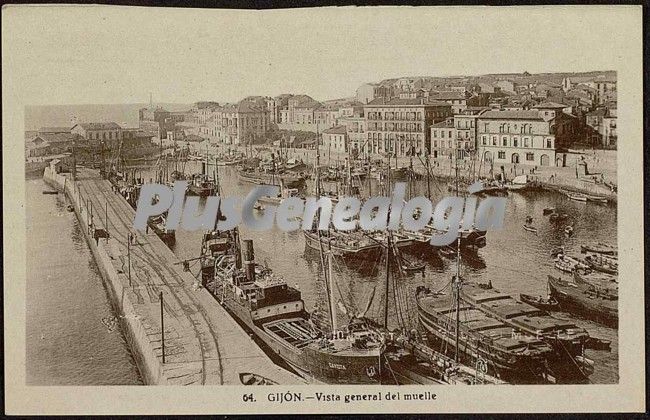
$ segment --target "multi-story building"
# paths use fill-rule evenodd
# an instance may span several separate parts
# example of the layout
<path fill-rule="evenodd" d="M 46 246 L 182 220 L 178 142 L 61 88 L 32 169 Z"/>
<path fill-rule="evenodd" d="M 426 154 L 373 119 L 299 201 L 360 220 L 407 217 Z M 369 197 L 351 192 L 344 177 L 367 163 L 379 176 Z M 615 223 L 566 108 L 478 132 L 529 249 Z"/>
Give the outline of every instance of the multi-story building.
<path fill-rule="evenodd" d="M 611 108 L 601 107 L 586 114 L 586 141 L 593 146 L 602 147 L 615 147 L 617 142 L 616 125 L 617 115 L 616 108 Z"/>
<path fill-rule="evenodd" d="M 222 106 L 214 111 L 214 138 L 220 143 L 236 145 L 243 144 L 255 143 L 266 135 L 270 127 L 270 113 L 264 104 L 248 100 L 243 100 L 236 104 Z"/>
<path fill-rule="evenodd" d="M 434 159 L 453 156 L 454 152 L 457 148 L 456 141 L 456 130 L 453 117 L 449 117 L 444 121 L 436 123 L 431 126 L 431 154 Z"/>
<path fill-rule="evenodd" d="M 470 159 L 477 150 L 477 135 L 478 127 L 477 120 L 482 113 L 487 111 L 488 107 L 466 107 L 466 109 L 460 113 L 454 115 L 454 123 L 456 130 L 456 148 L 460 150 L 459 154 L 459 158 L 464 159 Z"/>
<path fill-rule="evenodd" d="M 490 110 L 481 114 L 476 122 L 478 126 L 477 134 L 479 139 L 478 152 L 481 160 L 495 164 L 510 163 L 545 166 L 556 165 L 556 139 L 552 129 L 552 120 L 545 120 L 539 110 L 501 111 Z"/>
<path fill-rule="evenodd" d="M 451 105 L 447 103 L 424 98 L 413 98 L 409 99 L 399 98 L 388 100 L 379 98 L 372 101 L 365 106 L 367 148 L 369 153 L 389 153 L 399 156 L 405 156 L 414 153 L 430 153 L 430 129 L 431 125 L 444 120 L 448 117 L 452 116 Z"/>
<path fill-rule="evenodd" d="M 322 136 L 322 141 L 321 150 L 325 152 L 333 152 L 344 153 L 348 151 L 347 140 L 347 130 L 346 126 L 342 125 L 341 126 L 337 126 L 324 130 Z"/>
<path fill-rule="evenodd" d="M 452 105 L 452 112 L 455 114 L 461 113 L 463 111 L 467 108 L 467 98 L 465 94 L 460 92 L 452 91 L 446 91 L 438 92 L 432 91 L 429 95 L 432 99 L 448 103 Z"/>
<path fill-rule="evenodd" d="M 347 116 L 340 119 L 341 124 L 345 126 L 347 135 L 348 145 L 351 154 L 354 158 L 360 154 L 368 154 L 368 144 L 366 136 L 366 120 L 361 112 L 361 115 L 357 115 Z"/>
<path fill-rule="evenodd" d="M 315 123 L 322 129 L 330 128 L 338 125 L 339 109 L 333 108 L 322 107 L 315 110 L 314 113 Z"/>

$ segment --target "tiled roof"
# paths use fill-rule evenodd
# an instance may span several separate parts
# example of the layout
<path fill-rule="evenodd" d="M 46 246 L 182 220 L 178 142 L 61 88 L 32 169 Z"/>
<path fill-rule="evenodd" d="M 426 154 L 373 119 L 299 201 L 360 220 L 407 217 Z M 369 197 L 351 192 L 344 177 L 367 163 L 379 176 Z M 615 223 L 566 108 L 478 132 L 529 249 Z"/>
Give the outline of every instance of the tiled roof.
<path fill-rule="evenodd" d="M 454 123 L 453 119 L 449 119 L 438 123 L 433 124 L 432 127 L 437 128 L 452 128 L 454 127 Z"/>
<path fill-rule="evenodd" d="M 451 105 L 445 102 L 439 101 L 433 99 L 425 98 L 395 98 L 388 100 L 383 99 L 385 98 L 377 98 L 370 102 L 365 106 L 401 106 L 418 105 L 437 106 L 441 106 L 450 107 Z"/>
<path fill-rule="evenodd" d="M 77 124 L 86 130 L 112 130 L 121 129 L 121 128 L 117 123 L 113 122 L 93 122 L 89 123 L 83 123 Z"/>
<path fill-rule="evenodd" d="M 71 127 L 42 127 L 37 131 L 40 133 L 69 133 L 71 129 Z"/>
<path fill-rule="evenodd" d="M 40 138 L 50 143 L 54 143 L 69 142 L 80 136 L 67 133 L 56 133 L 54 134 L 43 134 L 39 135 Z"/>
<path fill-rule="evenodd" d="M 543 102 L 539 104 L 534 106 L 534 108 L 543 109 L 548 109 L 563 108 L 567 107 L 565 105 L 553 102 Z"/>
<path fill-rule="evenodd" d="M 538 111 L 530 110 L 515 110 L 511 111 L 487 111 L 481 114 L 480 118 L 487 119 L 521 119 L 540 120 L 542 119 Z"/>
<path fill-rule="evenodd" d="M 347 131 L 346 126 L 342 125 L 338 125 L 340 126 L 337 126 L 324 130 L 323 133 L 330 134 L 346 134 Z"/>
<path fill-rule="evenodd" d="M 445 91 L 443 92 L 431 92 L 430 97 L 431 98 L 444 101 L 445 100 L 461 100 L 466 99 L 466 97 L 463 93 L 454 91 Z"/>

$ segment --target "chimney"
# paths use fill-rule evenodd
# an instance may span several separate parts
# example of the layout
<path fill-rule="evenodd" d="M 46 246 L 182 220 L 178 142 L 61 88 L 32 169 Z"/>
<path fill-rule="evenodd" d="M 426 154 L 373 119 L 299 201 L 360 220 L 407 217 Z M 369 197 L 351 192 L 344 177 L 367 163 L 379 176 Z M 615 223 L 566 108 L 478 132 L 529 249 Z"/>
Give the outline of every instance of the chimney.
<path fill-rule="evenodd" d="M 242 242 L 244 242 L 244 255 L 243 257 L 244 261 L 244 265 L 246 276 L 248 282 L 255 282 L 255 267 L 254 256 L 253 241 L 250 239 L 246 239 Z"/>

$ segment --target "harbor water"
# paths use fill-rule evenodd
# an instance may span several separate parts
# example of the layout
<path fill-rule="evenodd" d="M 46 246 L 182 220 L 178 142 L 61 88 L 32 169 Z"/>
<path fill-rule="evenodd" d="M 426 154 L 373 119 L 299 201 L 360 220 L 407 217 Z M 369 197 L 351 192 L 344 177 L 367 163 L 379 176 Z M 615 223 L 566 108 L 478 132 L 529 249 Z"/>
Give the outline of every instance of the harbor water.
<path fill-rule="evenodd" d="M 511 192 L 508 197 L 504 229 L 487 233 L 487 246 L 475 252 L 463 252 L 461 256 L 461 274 L 465 281 L 491 282 L 494 288 L 518 297 L 520 293 L 547 296 L 547 275 L 567 277 L 554 267 L 551 250 L 559 246 L 564 246 L 568 254 L 580 254 L 580 244 L 598 241 L 617 244 L 617 212 L 615 206 L 576 202 L 557 192 L 535 192 L 524 193 Z M 306 247 L 302 231 L 284 232 L 277 229 L 266 231 L 250 231 L 243 225 L 240 237 L 254 239 L 256 261 L 271 267 L 275 272 L 300 289 L 308 309 L 328 308 L 319 253 Z M 349 261 L 335 260 L 333 266 L 336 283 L 335 293 L 339 318 L 345 319 L 345 313 L 362 313 L 368 308 L 366 316 L 383 321 L 386 284 L 385 260 L 380 256 L 376 261 L 363 260 Z M 420 274 L 402 277 L 392 272 L 389 288 L 389 327 L 398 328 L 399 316 L 396 309 L 392 281 L 400 290 L 397 295 L 406 296 L 406 302 L 402 304 L 402 318 L 413 326 L 417 323 L 415 292 L 416 286 L 425 285 L 434 290 L 442 289 L 449 283 L 456 270 L 455 256 L 442 256 L 435 251 L 428 255 L 419 255 L 428 264 L 423 278 Z M 595 370 L 589 379 L 595 383 L 618 383 L 618 353 L 617 330 L 559 311 L 554 316 L 568 319 L 589 331 L 592 336 L 612 341 L 611 352 L 586 350 L 586 356 L 595 362 Z M 202 232 L 192 232 L 178 229 L 174 252 L 182 259 L 196 258 L 200 252 Z M 245 196 L 254 186 L 238 181 L 235 167 L 218 167 L 224 196 Z M 433 204 L 449 194 L 446 183 L 432 180 L 429 187 Z M 560 224 L 553 224 L 541 213 L 549 206 L 569 215 L 568 220 Z M 416 181 L 411 196 L 428 194 L 426 181 Z M 523 229 L 527 215 L 532 217 L 538 232 L 534 234 Z M 188 174 L 200 172 L 200 165 L 189 161 L 183 169 Z M 567 224 L 573 226 L 574 234 L 569 238 L 563 233 Z M 375 181 L 370 189 L 373 195 L 378 195 L 379 187 Z M 151 172 L 145 171 L 140 176 L 146 179 L 154 176 Z M 335 190 L 334 186 L 325 184 L 325 189 Z M 194 263 L 192 270 L 196 272 L 199 263 Z"/>
<path fill-rule="evenodd" d="M 26 180 L 26 250 L 27 260 L 26 299 L 26 377 L 28 385 L 130 385 L 143 384 L 127 344 L 117 324 L 113 321 L 114 313 L 100 274 L 74 213 L 66 210 L 65 195 L 43 195 L 42 190 L 52 190 L 40 179 Z"/>
<path fill-rule="evenodd" d="M 55 383 L 138 383 L 140 380 L 119 331 L 108 333 L 100 318 L 110 314 L 110 308 L 99 276 L 73 214 L 66 212 L 61 197 L 41 195 L 42 181 L 28 181 L 28 251 L 28 255 L 46 255 L 28 270 L 28 306 L 34 313 L 28 313 L 28 358 L 34 359 L 27 376 L 34 382 Z M 517 296 L 521 293 L 547 296 L 547 275 L 561 276 L 554 267 L 550 253 L 553 248 L 564 245 L 568 253 L 579 254 L 581 243 L 599 241 L 616 244 L 616 207 L 570 201 L 566 196 L 551 192 L 514 193 L 509 194 L 504 229 L 487 233 L 487 246 L 475 252 L 461 254 L 461 272 L 465 281 L 490 282 L 497 289 Z M 320 255 L 306 247 L 302 232 L 262 231 L 250 231 L 243 225 L 240 237 L 254 239 L 256 262 L 267 265 L 301 291 L 308 309 L 327 308 Z M 383 320 L 386 285 L 385 260 L 380 256 L 376 261 L 333 261 L 338 317 L 365 312 L 366 317 Z M 417 318 L 414 298 L 416 286 L 425 285 L 434 290 L 445 288 L 456 269 L 455 256 L 432 252 L 418 257 L 428 262 L 425 275 L 402 276 L 392 273 L 389 289 L 389 326 L 394 329 L 402 319 L 408 326 L 415 326 Z M 589 331 L 592 336 L 613 341 L 611 352 L 587 350 L 586 356 L 595 361 L 595 370 L 589 380 L 594 383 L 618 383 L 618 353 L 617 330 L 564 313 L 554 313 L 558 317 L 568 319 Z M 197 258 L 200 253 L 202 232 L 178 229 L 173 250 L 180 259 Z M 234 167 L 219 167 L 223 195 L 244 197 L 254 186 L 240 183 Z M 554 225 L 542 213 L 542 209 L 552 207 L 570 216 L 565 223 Z M 432 181 L 430 187 L 433 203 L 449 194 L 445 183 Z M 139 168 L 135 175 L 147 180 L 156 178 L 152 168 Z M 523 229 L 526 216 L 532 216 L 538 232 L 534 234 Z M 426 181 L 417 181 L 412 195 L 426 195 Z M 183 169 L 186 174 L 200 172 L 199 162 L 188 162 Z M 393 287 L 399 290 L 398 294 L 405 297 L 398 312 Z M 563 231 L 566 225 L 573 225 L 574 235 L 568 238 Z M 60 350 L 59 355 L 48 354 L 64 343 L 65 351 Z M 190 268 L 197 275 L 199 263 L 195 259 Z M 82 367 L 85 360 L 92 360 L 87 373 Z M 61 233 L 66 228 L 70 236 L 63 241 Z M 62 308 L 71 301 L 78 303 L 72 308 Z M 61 368 L 67 364 L 73 365 L 76 371 Z M 376 184 L 371 188 L 374 196 L 379 191 Z M 44 335 L 58 344 L 46 342 Z M 45 238 L 51 229 L 52 239 Z M 62 252 L 74 254 L 53 256 Z M 68 261 L 75 261 L 70 268 Z"/>

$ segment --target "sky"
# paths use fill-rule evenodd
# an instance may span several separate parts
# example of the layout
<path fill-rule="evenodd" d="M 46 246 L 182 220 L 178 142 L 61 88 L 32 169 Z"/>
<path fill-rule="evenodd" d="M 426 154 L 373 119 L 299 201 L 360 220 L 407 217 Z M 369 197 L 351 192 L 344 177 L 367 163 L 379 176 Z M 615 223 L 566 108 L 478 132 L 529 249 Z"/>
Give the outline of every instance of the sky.
<path fill-rule="evenodd" d="M 155 102 L 191 103 L 198 100 L 235 101 L 249 95 L 277 95 L 281 93 L 305 93 L 319 100 L 353 96 L 358 85 L 386 78 L 415 75 L 474 75 L 499 72 L 532 72 L 615 70 L 617 63 L 616 51 L 624 46 L 629 35 L 618 30 L 626 19 L 640 17 L 640 6 L 491 7 L 446 7 L 326 8 L 255 11 L 180 9 L 104 6 L 3 7 L 3 57 L 17 73 L 8 75 L 25 104 L 147 103 L 151 92 Z"/>

